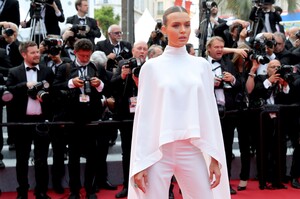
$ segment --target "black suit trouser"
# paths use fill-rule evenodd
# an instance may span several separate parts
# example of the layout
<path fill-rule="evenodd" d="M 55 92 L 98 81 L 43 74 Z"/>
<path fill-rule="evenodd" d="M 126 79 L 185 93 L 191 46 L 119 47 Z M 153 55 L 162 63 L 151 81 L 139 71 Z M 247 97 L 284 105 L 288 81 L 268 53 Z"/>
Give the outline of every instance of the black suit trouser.
<path fill-rule="evenodd" d="M 48 165 L 47 160 L 48 156 L 49 144 L 50 140 L 48 132 L 38 132 L 36 126 L 18 126 L 17 128 L 15 144 L 16 146 L 16 166 L 17 180 L 19 185 L 18 192 L 25 192 L 29 189 L 28 176 L 28 161 L 30 157 L 31 146 L 33 141 L 34 147 L 34 165 L 36 185 L 35 190 L 36 193 L 46 193 L 48 189 L 48 182 L 49 178 L 48 169 Z M 40 117 L 36 116 L 28 116 L 25 122 L 41 122 L 44 120 Z"/>
<path fill-rule="evenodd" d="M 69 186 L 72 193 L 79 193 L 81 188 L 80 167 L 80 158 L 84 151 L 86 161 L 84 176 L 84 186 L 87 193 L 91 194 L 95 193 L 95 188 L 94 183 L 96 174 L 97 164 L 97 159 L 96 136 L 99 131 L 99 127 L 95 126 L 86 126 L 83 124 L 81 125 L 75 125 L 68 130 L 69 134 L 68 136 L 69 156 L 69 161 L 68 165 L 69 173 Z"/>
<path fill-rule="evenodd" d="M 125 125 L 119 128 L 120 132 L 121 141 L 122 155 L 123 176 L 123 183 L 124 187 L 128 187 L 129 175 L 130 159 L 131 147 L 132 135 L 133 125 L 131 124 L 127 124 L 129 125 Z"/>

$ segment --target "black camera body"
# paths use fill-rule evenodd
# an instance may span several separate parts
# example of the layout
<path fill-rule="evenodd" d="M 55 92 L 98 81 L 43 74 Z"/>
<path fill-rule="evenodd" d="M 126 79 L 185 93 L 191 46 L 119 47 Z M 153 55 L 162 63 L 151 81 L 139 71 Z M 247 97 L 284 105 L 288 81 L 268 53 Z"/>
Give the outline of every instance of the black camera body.
<path fill-rule="evenodd" d="M 294 81 L 293 69 L 294 67 L 290 65 L 283 65 L 278 67 L 277 66 L 276 73 L 276 74 L 280 74 L 280 77 L 286 81 L 286 82 L 290 83 Z"/>
<path fill-rule="evenodd" d="M 48 53 L 54 56 L 59 54 L 61 52 L 63 44 L 63 40 L 62 39 L 52 38 L 46 38 L 43 40 L 45 44 L 47 47 L 46 53 Z"/>
<path fill-rule="evenodd" d="M 87 95 L 91 94 L 91 77 L 87 76 L 84 76 L 79 78 L 84 81 L 84 93 Z"/>
<path fill-rule="evenodd" d="M 132 73 L 137 77 L 139 77 L 139 73 L 141 68 L 144 63 L 141 59 L 137 58 L 131 58 L 129 59 L 124 61 L 122 65 L 126 65 L 126 67 L 131 69 Z"/>
<path fill-rule="evenodd" d="M 295 36 L 298 38 L 296 39 L 300 39 L 300 30 L 298 30 L 295 34 Z"/>
<path fill-rule="evenodd" d="M 266 55 L 266 46 L 271 47 L 271 45 L 274 45 L 271 40 L 267 40 L 265 39 L 261 41 L 259 40 L 255 40 L 251 42 L 251 48 L 252 48 L 248 53 L 248 57 L 247 57 L 249 60 L 254 59 L 259 63 L 262 64 L 266 64 L 270 62 L 270 60 Z"/>
<path fill-rule="evenodd" d="M 202 8 L 205 9 L 209 10 L 214 7 L 217 6 L 217 3 L 213 1 L 208 0 L 204 0 L 203 2 L 202 0 Z"/>
<path fill-rule="evenodd" d="M 33 2 L 31 3 L 45 4 L 53 4 L 54 0 L 30 0 Z"/>
<path fill-rule="evenodd" d="M 70 29 L 73 33 L 74 33 L 75 37 L 81 38 L 85 38 L 86 36 L 86 34 L 88 30 L 88 25 L 74 24 L 73 25 Z"/>
<path fill-rule="evenodd" d="M 6 28 L 5 30 L 4 28 L 4 34 L 8 36 L 9 37 L 13 35 L 15 31 L 14 30 L 10 28 Z"/>
<path fill-rule="evenodd" d="M 126 47 L 123 47 L 123 48 L 116 58 L 115 57 L 116 62 L 120 62 L 118 61 L 125 59 L 129 59 L 131 56 L 130 50 Z"/>
<path fill-rule="evenodd" d="M 252 2 L 263 5 L 270 4 L 274 4 L 275 2 L 275 0 L 256 0 L 252 1 Z"/>
<path fill-rule="evenodd" d="M 35 85 L 27 90 L 27 92 L 28 96 L 35 100 L 35 99 L 40 98 L 44 101 L 45 99 L 49 97 L 49 89 L 50 85 L 49 84 L 46 80 L 42 80 L 44 81 L 39 82 Z"/>

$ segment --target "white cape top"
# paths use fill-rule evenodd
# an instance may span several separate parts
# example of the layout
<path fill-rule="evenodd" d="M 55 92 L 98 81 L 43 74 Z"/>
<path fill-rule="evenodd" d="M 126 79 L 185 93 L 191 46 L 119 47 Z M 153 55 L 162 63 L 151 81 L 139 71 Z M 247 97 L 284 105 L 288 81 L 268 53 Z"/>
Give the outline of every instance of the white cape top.
<path fill-rule="evenodd" d="M 221 170 L 221 181 L 220 185 L 213 189 L 214 199 L 230 199 L 229 185 L 223 141 L 219 117 L 214 92 L 214 81 L 210 65 L 204 58 L 192 56 L 187 53 L 186 47 L 176 48 L 167 46 L 162 55 L 147 61 L 143 66 L 140 73 L 137 104 L 134 121 L 132 142 L 128 199 L 136 199 L 140 190 L 134 187 L 133 175 L 149 167 L 160 160 L 162 156 L 160 149 L 162 145 L 179 140 L 190 139 L 192 144 L 199 148 L 204 154 L 208 169 L 210 162 L 210 157 L 214 157 L 220 164 Z"/>

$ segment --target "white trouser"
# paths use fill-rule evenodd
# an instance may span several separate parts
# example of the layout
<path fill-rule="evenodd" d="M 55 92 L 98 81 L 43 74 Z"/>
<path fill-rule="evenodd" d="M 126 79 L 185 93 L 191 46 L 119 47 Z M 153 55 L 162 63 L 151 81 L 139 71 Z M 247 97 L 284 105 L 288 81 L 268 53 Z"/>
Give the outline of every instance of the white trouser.
<path fill-rule="evenodd" d="M 173 175 L 175 176 L 181 190 L 184 199 L 209 199 L 213 198 L 212 189 L 211 191 L 207 167 L 202 153 L 198 148 L 191 144 L 189 140 L 179 140 L 162 146 L 163 155 L 162 159 L 147 169 L 148 171 L 148 186 L 146 186 L 146 194 L 139 193 L 139 199 L 168 199 L 170 182 Z"/>

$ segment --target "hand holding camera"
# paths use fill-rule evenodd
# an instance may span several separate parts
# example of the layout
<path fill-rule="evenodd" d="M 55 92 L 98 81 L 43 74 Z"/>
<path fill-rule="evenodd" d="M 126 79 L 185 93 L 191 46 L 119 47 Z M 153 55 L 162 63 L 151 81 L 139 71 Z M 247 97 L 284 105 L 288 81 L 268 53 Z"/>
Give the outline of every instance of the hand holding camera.
<path fill-rule="evenodd" d="M 129 66 L 128 68 L 128 65 L 123 65 L 121 71 L 121 77 L 123 80 L 126 79 L 127 75 L 130 74 L 131 74 L 131 70 Z"/>

